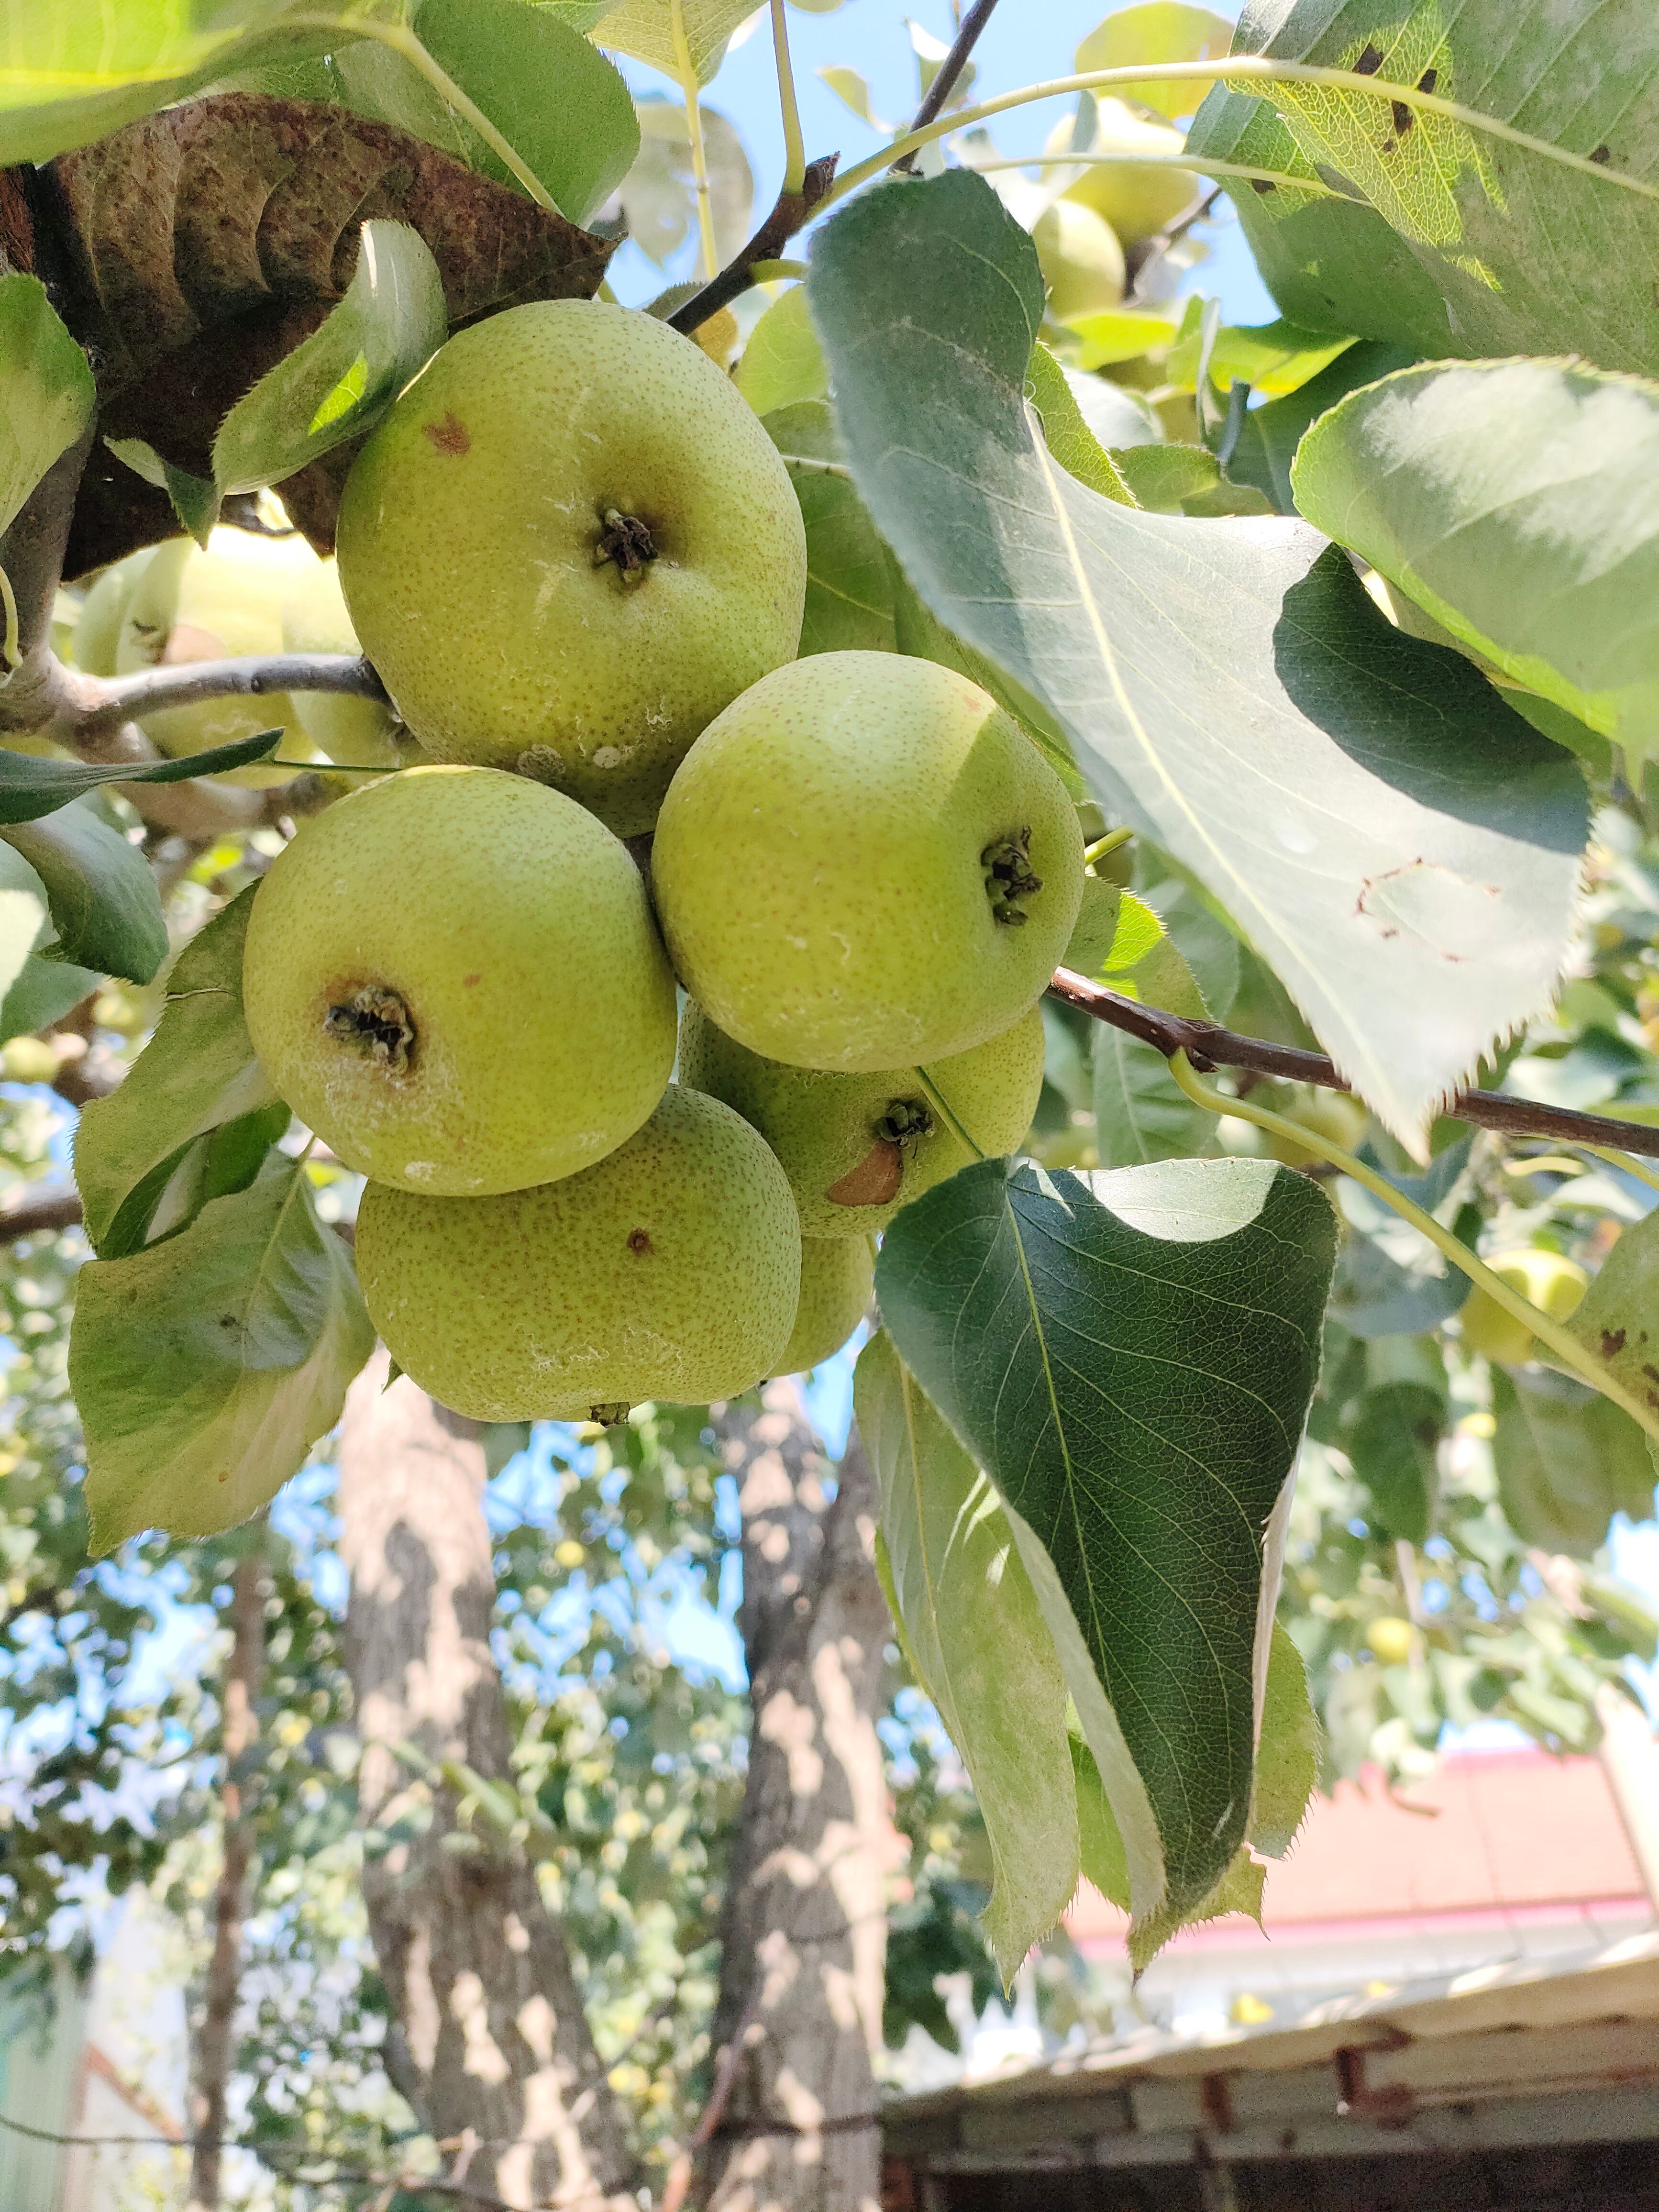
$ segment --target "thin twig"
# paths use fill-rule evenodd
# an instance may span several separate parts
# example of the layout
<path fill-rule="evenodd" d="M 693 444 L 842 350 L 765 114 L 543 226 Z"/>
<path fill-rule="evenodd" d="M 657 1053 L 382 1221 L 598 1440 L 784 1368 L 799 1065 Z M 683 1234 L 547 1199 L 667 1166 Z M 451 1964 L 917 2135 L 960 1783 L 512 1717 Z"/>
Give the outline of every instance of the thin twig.
<path fill-rule="evenodd" d="M 671 326 L 687 336 L 755 283 L 757 265 L 777 261 L 787 242 L 800 230 L 831 187 L 839 155 L 831 154 L 807 164 L 799 192 L 781 191 L 770 213 L 733 260 L 669 318 Z"/>
<path fill-rule="evenodd" d="M 82 1220 L 82 1203 L 77 1192 L 67 1191 L 39 1198 L 0 1215 L 0 1245 L 9 1245 L 30 1236 L 75 1227 Z"/>
<path fill-rule="evenodd" d="M 765 1990 L 765 1976 L 757 1972 L 732 2036 L 720 2051 L 714 2085 L 687 2146 L 673 2161 L 664 2191 L 661 2212 L 680 2212 L 691 2183 L 696 2154 L 708 2145 L 720 2127 L 737 2081 L 749 2031 L 759 2016 Z"/>
<path fill-rule="evenodd" d="M 72 717 L 68 743 L 88 743 L 131 720 L 213 698 L 232 696 L 258 697 L 301 690 L 358 696 L 385 703 L 388 696 L 376 672 L 363 657 L 345 654 L 296 653 L 248 657 L 165 665 L 121 678 L 83 679 L 82 703 Z"/>
<path fill-rule="evenodd" d="M 1185 1050 L 1196 1068 L 1223 1066 L 1343 1091 L 1352 1089 L 1327 1055 L 1233 1033 L 1219 1024 L 1179 1016 L 1134 1000 L 1062 968 L 1051 978 L 1050 994 L 1103 1023 L 1139 1038 L 1168 1057 Z M 1483 1091 L 1459 1090 L 1441 1110 L 1445 1115 L 1510 1135 L 1607 1146 L 1650 1158 L 1659 1158 L 1659 1129 Z"/>
<path fill-rule="evenodd" d="M 1145 280 L 1170 251 L 1197 223 L 1208 216 L 1226 188 L 1218 185 L 1195 200 L 1162 232 L 1131 250 L 1126 258 L 1132 261 L 1125 305 L 1133 305 L 1141 296 Z"/>
<path fill-rule="evenodd" d="M 996 0 L 977 0 L 963 21 L 953 42 L 924 94 L 910 126 L 912 131 L 924 129 L 941 113 L 961 76 L 973 48 L 996 5 Z M 912 149 L 891 165 L 895 173 L 913 173 L 916 150 Z"/>

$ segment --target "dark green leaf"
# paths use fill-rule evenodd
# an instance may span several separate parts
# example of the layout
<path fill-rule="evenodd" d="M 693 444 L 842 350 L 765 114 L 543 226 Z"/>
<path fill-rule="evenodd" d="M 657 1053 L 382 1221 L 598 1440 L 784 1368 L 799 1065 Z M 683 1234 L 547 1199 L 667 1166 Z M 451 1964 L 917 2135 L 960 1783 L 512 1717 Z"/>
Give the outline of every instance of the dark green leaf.
<path fill-rule="evenodd" d="M 210 479 L 203 478 L 165 459 L 151 445 L 139 437 L 106 439 L 109 451 L 143 480 L 167 492 L 174 513 L 188 534 L 205 550 L 212 531 L 219 519 L 222 495 L 221 487 Z"/>
<path fill-rule="evenodd" d="M 1411 365 L 1413 356 L 1401 346 L 1367 340 L 1351 345 L 1322 373 L 1289 395 L 1249 410 L 1228 460 L 1227 473 L 1235 483 L 1252 485 L 1261 491 L 1283 514 L 1297 512 L 1291 483 L 1291 463 L 1310 424 L 1354 390 Z"/>
<path fill-rule="evenodd" d="M 1447 1406 L 1443 1395 L 1425 1382 L 1402 1380 L 1377 1383 L 1361 1395 L 1353 1423 L 1343 1439 L 1354 1471 L 1370 1493 L 1374 1510 L 1370 1517 L 1381 1534 L 1420 1544 L 1428 1538 L 1437 1489 L 1437 1449 L 1447 1429 Z"/>
<path fill-rule="evenodd" d="M 0 825 L 38 821 L 102 785 L 143 782 L 173 782 L 250 765 L 274 751 L 283 733 L 280 727 L 174 760 L 94 764 L 0 750 Z"/>
<path fill-rule="evenodd" d="M 1318 1366 L 1321 1319 L 1335 1249 L 1335 1220 L 1327 1199 L 1310 1180 L 1261 1161 L 1176 1162 L 1085 1178 L 988 1161 L 965 1170 L 904 1211 L 888 1231 L 876 1273 L 880 1309 L 901 1357 L 1002 1493 L 1127 1846 L 1137 1921 L 1191 1911 L 1219 1881 L 1246 1833 L 1260 1682 L 1278 1557 L 1270 1530 L 1283 1502 Z"/>
<path fill-rule="evenodd" d="M 884 185 L 848 204 L 819 234 L 809 282 L 851 465 L 872 516 L 933 614 L 1043 703 L 1073 739 L 1110 819 L 1132 822 L 1200 881 L 1283 978 L 1341 1067 L 1390 1127 L 1416 1144 L 1439 1097 L 1467 1074 L 1490 1041 L 1543 1007 L 1566 951 L 1588 816 L 1583 780 L 1571 763 L 1513 714 L 1466 661 L 1396 632 L 1373 609 L 1346 557 L 1303 526 L 1280 520 L 1208 522 L 1141 514 L 1102 499 L 1052 465 L 1026 419 L 1023 384 L 1044 295 L 1034 247 L 983 179 L 957 170 L 923 184 Z"/>
<path fill-rule="evenodd" d="M 78 439 L 93 415 L 96 397 L 90 365 L 50 303 L 44 285 L 33 276 L 11 273 L 0 278 L 0 532 L 6 530 L 47 469 Z"/>
<path fill-rule="evenodd" d="M 1568 1324 L 1573 1334 L 1601 1361 L 1638 1402 L 1659 1410 L 1659 1208 L 1622 1231 Z"/>
<path fill-rule="evenodd" d="M 790 472 L 805 531 L 809 567 L 799 654 L 840 650 L 890 651 L 895 645 L 894 588 L 890 557 L 852 482 L 812 469 L 794 468 Z M 829 403 L 820 398 L 799 400 L 767 415 L 763 426 L 781 454 L 838 462 L 842 455 Z M 804 296 L 803 287 L 790 297 Z"/>
<path fill-rule="evenodd" d="M 1403 1267 L 1367 1237 L 1352 1230 L 1345 1238 L 1332 1298 L 1331 1316 L 1354 1336 L 1369 1340 L 1399 1334 L 1415 1334 L 1433 1328 L 1459 1310 L 1468 1296 L 1469 1279 L 1460 1270 L 1448 1266 L 1440 1275 L 1410 1271 Z"/>
<path fill-rule="evenodd" d="M 447 325 L 442 281 L 431 250 L 412 225 L 372 220 L 362 224 L 356 271 L 346 294 L 313 334 L 263 376 L 228 413 L 214 444 L 214 469 L 218 488 L 228 495 L 280 482 L 334 447 L 370 428 L 446 338 Z"/>
<path fill-rule="evenodd" d="M 89 802 L 82 801 L 58 809 L 49 817 L 8 827 L 0 836 L 30 863 L 45 884 L 58 942 L 54 955 L 79 966 L 143 984 L 153 979 L 167 955 L 168 939 L 154 872 L 142 851 L 109 825 Z"/>
<path fill-rule="evenodd" d="M 76 1135 L 75 1164 L 89 1238 L 100 1254 L 136 1248 L 191 1143 L 211 1130 L 273 1105 L 274 1093 L 253 1055 L 241 1010 L 241 953 L 256 887 L 250 887 L 204 928 L 181 952 L 168 979 L 167 1000 L 156 1030 L 120 1085 L 106 1098 L 92 1102 L 83 1109 Z"/>
<path fill-rule="evenodd" d="M 102 979 L 98 973 L 37 953 L 30 953 L 0 1002 L 0 1043 L 21 1035 L 28 1035 L 51 1027 L 99 988 Z"/>
<path fill-rule="evenodd" d="M 105 1552 L 148 1527 L 196 1536 L 229 1528 L 256 1512 L 301 1465 L 311 1445 L 338 1419 L 347 1386 L 372 1352 L 374 1337 L 343 1243 L 318 1219 L 306 1170 L 295 1163 L 261 1177 L 242 1193 L 212 1200 L 187 1229 L 128 1258 L 91 1261 L 79 1274 L 68 1365 L 86 1440 L 88 1496 L 95 1546 Z"/>
<path fill-rule="evenodd" d="M 1536 1365 L 1510 1371 L 1494 1365 L 1491 1375 L 1497 1424 L 1492 1449 L 1501 1503 L 1510 1524 L 1525 1543 L 1588 1559 L 1606 1542 L 1612 1516 L 1621 1510 L 1638 1521 L 1650 1518 L 1653 1511 L 1654 1470 L 1647 1440 L 1635 1421 L 1609 1401 L 1581 1383 Z"/>

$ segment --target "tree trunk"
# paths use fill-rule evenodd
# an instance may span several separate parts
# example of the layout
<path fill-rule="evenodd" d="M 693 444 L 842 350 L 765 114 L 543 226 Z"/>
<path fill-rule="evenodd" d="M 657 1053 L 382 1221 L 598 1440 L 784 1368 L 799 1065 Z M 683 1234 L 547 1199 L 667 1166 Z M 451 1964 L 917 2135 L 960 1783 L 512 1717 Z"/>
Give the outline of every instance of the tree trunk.
<path fill-rule="evenodd" d="M 726 1465 L 738 1481 L 743 1525 L 744 1598 L 738 1619 L 747 1653 L 753 1714 L 743 1814 L 723 1915 L 722 1986 L 714 2037 L 731 2090 L 702 2154 L 702 2202 L 720 2212 L 878 2212 L 880 2160 L 872 2057 L 880 2048 L 887 1877 L 898 1856 L 877 1723 L 883 1709 L 889 1616 L 872 1562 L 876 1508 L 871 1476 L 855 1433 L 828 1496 L 828 1466 L 810 1429 L 797 1385 L 782 1381 L 768 1385 L 760 1413 L 732 1407 L 718 1419 Z"/>
<path fill-rule="evenodd" d="M 239 1559 L 233 1573 L 230 1614 L 233 1644 L 221 1694 L 223 1776 L 221 1790 L 223 1825 L 222 1865 L 216 1895 L 214 1938 L 192 2054 L 191 2154 L 189 2212 L 216 2212 L 220 2203 L 222 2160 L 241 1966 L 243 1926 L 254 1838 L 246 1780 L 238 1767 L 258 1735 L 256 1703 L 264 1669 L 264 1564 L 256 1555 Z"/>
<path fill-rule="evenodd" d="M 482 1504 L 485 1470 L 481 1428 L 439 1407 L 405 1377 L 386 1388 L 386 1355 L 380 1351 L 348 1395 L 339 1457 L 342 1557 L 351 1577 L 345 1645 L 363 1746 L 360 1787 L 364 1829 L 386 1828 L 430 1803 L 429 1825 L 367 1862 L 363 1885 L 373 1939 L 392 2010 L 386 2056 L 389 2074 L 438 2142 L 459 2151 L 465 2181 L 516 2206 L 628 2207 L 633 2171 L 617 2107 L 590 2035 L 561 1930 L 545 1909 L 532 1867 L 485 1834 L 482 1851 L 453 1847 L 458 1827 L 448 1792 L 428 1790 L 398 1756 L 397 1746 L 411 1744 L 431 1763 L 456 1759 L 489 1779 L 510 1780 L 509 1736 L 502 1686 L 489 1641 L 495 1594 L 490 1539 Z"/>

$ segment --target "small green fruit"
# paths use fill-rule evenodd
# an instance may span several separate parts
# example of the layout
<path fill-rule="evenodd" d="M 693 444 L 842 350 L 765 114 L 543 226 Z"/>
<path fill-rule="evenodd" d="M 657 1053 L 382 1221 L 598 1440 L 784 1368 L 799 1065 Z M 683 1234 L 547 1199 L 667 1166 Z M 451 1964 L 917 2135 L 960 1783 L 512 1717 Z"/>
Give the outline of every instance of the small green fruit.
<path fill-rule="evenodd" d="M 1362 1102 L 1350 1094 L 1318 1089 L 1288 1109 L 1290 1117 L 1346 1151 L 1352 1151 L 1363 1139 L 1369 1124 L 1369 1113 Z M 1324 1164 L 1323 1156 L 1274 1131 L 1264 1132 L 1270 1156 L 1297 1169 Z"/>
<path fill-rule="evenodd" d="M 1375 1656 L 1384 1665 L 1405 1664 L 1412 1657 L 1415 1644 L 1415 1633 L 1410 1622 L 1403 1618 L 1381 1617 L 1371 1621 L 1365 1630 L 1365 1642 Z"/>
<path fill-rule="evenodd" d="M 27 1035 L 9 1039 L 0 1051 L 0 1071 L 8 1080 L 21 1084 L 42 1084 L 54 1081 L 60 1066 L 58 1054 L 43 1039 Z"/>
<path fill-rule="evenodd" d="M 910 1068 L 848 1074 L 796 1067 L 758 1056 L 720 1031 L 694 1001 L 687 1001 L 680 1028 L 679 1080 L 724 1100 L 757 1128 L 782 1163 L 800 1211 L 803 1234 L 811 1240 L 861 1238 L 884 1229 L 900 1208 L 972 1161 L 974 1155 L 939 1119 Z M 1030 1128 L 1042 1084 L 1045 1039 L 1040 1008 L 1034 1006 L 1009 1030 L 965 1053 L 930 1063 L 929 1074 L 959 1121 L 989 1158 L 1017 1148 Z"/>
<path fill-rule="evenodd" d="M 132 673 L 148 667 L 279 653 L 283 650 L 282 601 L 321 565 L 302 537 L 269 538 L 222 526 L 214 531 L 205 552 L 190 538 L 168 539 L 148 556 L 125 597 L 116 653 L 116 672 Z M 144 715 L 139 726 L 161 753 L 178 758 L 282 726 L 285 734 L 277 752 L 308 751 L 296 708 L 284 694 L 228 696 Z M 296 770 L 260 763 L 227 773 L 227 781 L 258 787 L 289 781 Z"/>
<path fill-rule="evenodd" d="M 76 666 L 88 673 L 107 677 L 117 673 L 117 657 L 126 608 L 137 580 L 156 549 L 148 546 L 106 568 L 88 588 L 74 628 L 71 648 Z"/>
<path fill-rule="evenodd" d="M 1115 161 L 1088 167 L 1063 196 L 1066 200 L 1088 209 L 1107 221 L 1124 247 L 1158 236 L 1193 204 L 1202 188 L 1197 174 L 1188 169 Z M 1096 135 L 1085 150 L 1098 154 L 1179 155 L 1185 143 L 1182 131 L 1146 118 L 1120 100 L 1104 99 L 1097 101 Z M 1052 133 L 1046 150 L 1054 155 L 1071 149 L 1073 125 L 1068 118 Z"/>
<path fill-rule="evenodd" d="M 805 1373 L 841 1349 L 865 1315 L 872 1297 L 874 1257 L 871 1244 L 866 1238 L 839 1236 L 825 1239 L 802 1237 L 799 1301 L 793 1332 L 777 1367 L 780 1374 Z"/>
<path fill-rule="evenodd" d="M 515 307 L 460 331 L 443 347 L 370 440 L 348 479 L 337 528 L 341 580 L 357 631 L 406 722 L 434 757 L 515 768 L 574 796 L 623 836 L 649 830 L 673 771 L 697 734 L 734 696 L 797 651 L 805 599 L 805 535 L 788 475 L 757 419 L 708 356 L 657 318 L 608 304 L 564 301 Z"/>
<path fill-rule="evenodd" d="M 396 1361 L 421 1387 L 459 1414 L 483 1420 L 611 1418 L 641 1399 L 700 1404 L 734 1396 L 781 1369 L 799 1296 L 801 1259 L 798 1217 L 782 1170 L 757 1133 L 720 1102 L 672 1086 L 645 1126 L 599 1164 L 556 1182 L 481 1200 L 430 1199 L 371 1184 L 364 1194 L 356 1229 L 356 1264 L 370 1315 Z"/>
<path fill-rule="evenodd" d="M 396 715 L 382 702 L 348 695 L 301 690 L 291 695 L 292 708 L 307 738 L 331 763 L 362 768 L 414 765 L 426 757 L 404 735 Z M 361 654 L 361 648 L 346 608 L 335 562 L 326 561 L 300 579 L 279 611 L 283 650 L 297 653 Z M 354 781 L 341 778 L 345 788 L 354 787 Z"/>
<path fill-rule="evenodd" d="M 811 656 L 762 679 L 713 723 L 687 756 L 664 804 L 652 854 L 654 890 L 668 946 L 682 981 L 720 1029 L 757 1053 L 793 1066 L 848 1071 L 890 1070 L 958 1054 L 1009 1028 L 1038 999 L 1065 947 L 1083 894 L 1082 839 L 1075 812 L 1058 777 L 1008 715 L 975 684 L 930 661 L 866 651 Z"/>
<path fill-rule="evenodd" d="M 1486 1260 L 1492 1271 L 1553 1319 L 1565 1320 L 1580 1303 L 1589 1281 L 1585 1271 L 1565 1255 L 1530 1246 Z M 1535 1340 L 1530 1331 L 1477 1284 L 1460 1310 L 1461 1335 L 1465 1349 L 1505 1364 L 1522 1364 L 1533 1357 Z"/>
<path fill-rule="evenodd" d="M 1126 276 L 1122 247 L 1110 225 L 1093 210 L 1063 197 L 1047 208 L 1033 227 L 1032 234 L 1048 294 L 1048 314 L 1057 322 L 1106 312 L 1121 301 Z"/>
<path fill-rule="evenodd" d="M 377 1181 L 441 1195 L 495 1193 L 550 1182 L 595 1163 L 640 1128 L 663 1095 L 675 1051 L 675 987 L 637 871 L 623 846 L 576 803 L 525 779 L 487 769 L 427 766 L 373 782 L 307 823 L 272 866 L 255 899 L 245 954 L 244 1003 L 254 1048 L 277 1091 L 348 1165 Z"/>

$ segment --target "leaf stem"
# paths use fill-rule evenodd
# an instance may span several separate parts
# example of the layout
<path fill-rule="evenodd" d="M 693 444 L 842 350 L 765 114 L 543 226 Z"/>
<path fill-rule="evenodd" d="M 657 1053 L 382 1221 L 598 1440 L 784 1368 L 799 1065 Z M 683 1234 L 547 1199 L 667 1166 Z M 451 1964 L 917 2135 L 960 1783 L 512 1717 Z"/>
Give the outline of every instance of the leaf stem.
<path fill-rule="evenodd" d="M 973 162 L 974 170 L 981 174 L 1037 167 L 1133 166 L 1138 167 L 1162 167 L 1282 185 L 1318 195 L 1342 198 L 1350 197 L 1319 180 L 1245 164 L 1200 160 L 1182 154 L 1154 155 L 1121 152 L 1100 154 L 1074 153 Z"/>
<path fill-rule="evenodd" d="M 331 31 L 376 40 L 401 55 L 419 72 L 448 106 L 462 118 L 485 143 L 535 203 L 551 214 L 562 213 L 541 181 L 491 120 L 445 71 L 414 32 L 402 24 L 350 15 L 297 14 L 283 17 L 283 27 Z M 674 0 L 676 22 L 679 21 L 679 0 Z"/>
<path fill-rule="evenodd" d="M 669 0 L 677 66 L 685 105 L 691 157 L 700 246 L 698 275 L 705 285 L 715 276 L 719 265 L 713 221 L 711 193 L 701 115 L 698 80 L 692 63 L 685 23 L 684 0 Z"/>
<path fill-rule="evenodd" d="M 1659 1172 L 1636 1158 L 1610 1146 L 1590 1144 L 1580 1147 L 1634 1177 L 1656 1191 L 1659 1193 Z"/>
<path fill-rule="evenodd" d="M 984 1161 L 988 1156 L 976 1142 L 956 1114 L 926 1068 L 919 1066 L 915 1070 L 919 1085 L 927 1098 L 952 1134 L 979 1160 Z"/>
<path fill-rule="evenodd" d="M 785 0 L 769 0 L 778 82 L 781 117 L 785 147 L 786 164 L 782 188 L 784 192 L 799 194 L 802 189 L 805 169 L 805 156 L 788 42 Z"/>
<path fill-rule="evenodd" d="M 1180 1089 L 1193 1101 L 1215 1115 L 1244 1119 L 1321 1157 L 1362 1186 L 1412 1225 L 1501 1308 L 1551 1349 L 1564 1364 L 1633 1418 L 1650 1437 L 1659 1438 L 1659 1414 L 1628 1393 L 1598 1358 L 1561 1323 L 1540 1310 L 1476 1257 L 1457 1237 L 1364 1162 L 1318 1132 L 1244 1098 L 1232 1098 L 1205 1084 L 1195 1073 L 1185 1050 L 1178 1050 L 1170 1056 L 1170 1071 Z"/>
<path fill-rule="evenodd" d="M 1235 56 L 1210 60 L 1125 66 L 1044 81 L 912 127 L 846 173 L 823 203 L 823 210 L 933 139 L 964 129 L 1019 106 L 1066 94 L 1164 79 L 1227 82 L 1244 84 L 1307 83 L 1352 93 L 1445 118 L 1649 198 L 1659 199 L 1659 187 L 1525 133 L 1490 116 L 1418 88 L 1323 65 L 1281 62 L 1261 56 Z M 1188 156 L 1184 165 L 1206 173 L 1203 160 Z M 1297 189 L 1317 190 L 1316 181 L 1297 179 Z"/>
<path fill-rule="evenodd" d="M 852 480 L 852 471 L 844 465 L 822 459 L 788 453 L 781 453 L 780 458 L 787 466 L 807 472 Z"/>
<path fill-rule="evenodd" d="M 1085 868 L 1092 867 L 1097 861 L 1120 848 L 1132 839 L 1135 833 L 1132 826 L 1123 825 L 1109 832 L 1085 848 L 1083 857 Z"/>

